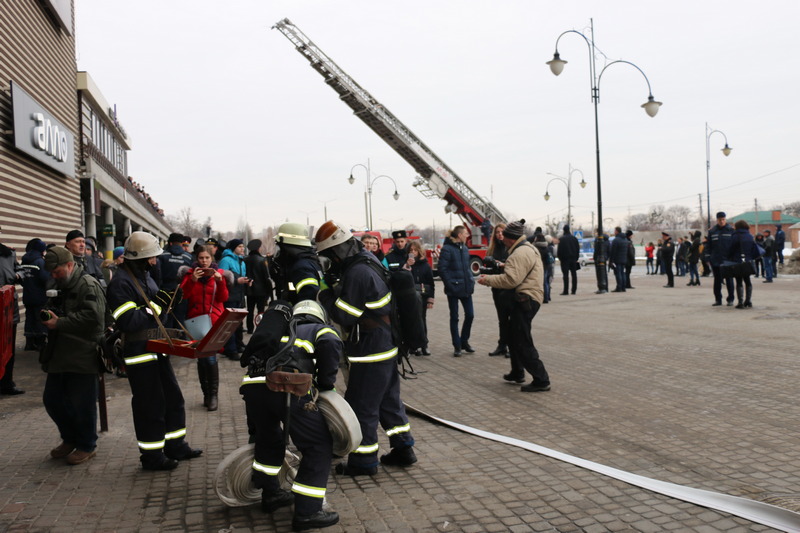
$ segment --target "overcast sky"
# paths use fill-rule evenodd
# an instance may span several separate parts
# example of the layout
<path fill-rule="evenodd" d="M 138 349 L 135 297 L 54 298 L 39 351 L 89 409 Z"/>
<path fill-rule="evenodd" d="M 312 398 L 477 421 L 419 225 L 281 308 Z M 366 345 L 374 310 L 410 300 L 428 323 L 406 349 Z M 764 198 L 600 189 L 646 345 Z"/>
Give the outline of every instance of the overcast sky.
<path fill-rule="evenodd" d="M 649 78 L 655 99 L 664 103 L 655 119 L 639 107 L 648 97 L 642 74 L 627 65 L 613 65 L 601 77 L 599 119 L 604 215 L 619 225 L 629 213 L 645 212 L 651 204 L 682 204 L 697 210 L 706 190 L 706 123 L 725 134 L 734 152 L 723 157 L 724 136 L 711 135 L 711 211 L 752 211 L 756 197 L 762 210 L 800 198 L 800 108 L 796 26 L 800 15 L 800 1 L 788 0 L 753 3 L 715 0 L 660 2 L 623 1 L 407 0 L 402 2 L 291 0 L 136 0 L 75 0 L 78 68 L 89 72 L 132 139 L 128 171 L 170 215 L 189 205 L 198 220 L 210 215 L 217 230 L 233 230 L 245 218 L 255 230 L 288 220 L 321 224 L 325 205 L 330 217 L 357 228 L 364 227 L 366 171 L 356 166 L 354 186 L 346 182 L 353 165 L 370 163 L 373 176 L 388 175 L 396 181 L 400 199 L 393 201 L 394 185 L 384 178 L 375 183 L 373 197 L 375 227 L 449 225 L 443 201 L 425 198 L 411 186 L 415 171 L 348 109 L 273 24 L 286 17 L 398 118 L 479 194 L 489 198 L 509 217 L 523 217 L 534 224 L 566 216 L 566 186 L 552 182 L 549 203 L 543 197 L 550 172 L 565 177 L 570 165 L 581 170 L 589 186 L 579 188 L 580 173 L 573 173 L 573 217 L 588 228 L 597 201 L 594 122 L 587 45 L 578 35 L 567 34 L 558 45 L 561 58 L 570 62 L 558 78 L 548 68 L 559 34 L 572 28 L 589 35 L 590 18 L 594 18 L 595 44 L 610 60 L 623 59 L 637 64 Z"/>

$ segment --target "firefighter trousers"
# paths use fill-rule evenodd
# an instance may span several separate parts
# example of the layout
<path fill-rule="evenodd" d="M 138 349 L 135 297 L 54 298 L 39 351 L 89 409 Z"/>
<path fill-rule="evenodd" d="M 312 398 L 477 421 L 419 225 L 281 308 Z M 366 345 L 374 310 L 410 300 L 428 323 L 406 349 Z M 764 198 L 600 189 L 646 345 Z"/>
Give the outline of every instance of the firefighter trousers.
<path fill-rule="evenodd" d="M 321 510 L 332 460 L 332 437 L 321 412 L 317 410 L 306 410 L 304 406 L 311 400 L 310 395 L 300 398 L 290 395 L 290 416 L 288 427 L 291 440 L 302 456 L 298 470 L 291 489 L 295 494 L 295 515 L 311 515 Z M 286 399 L 288 393 L 271 392 L 263 382 L 244 384 L 240 390 L 246 405 L 248 424 L 255 432 L 255 453 L 252 478 L 255 486 L 267 492 L 279 489 L 278 473 L 284 460 L 285 450 Z"/>
<path fill-rule="evenodd" d="M 362 439 L 360 447 L 348 456 L 348 464 L 354 466 L 368 468 L 378 465 L 377 453 L 379 448 L 377 430 L 379 423 L 386 432 L 392 448 L 410 446 L 414 444 L 404 406 L 400 397 L 400 379 L 397 369 L 396 357 L 385 361 L 369 363 L 351 363 L 348 386 L 345 397 L 359 420 L 362 433 Z"/>
<path fill-rule="evenodd" d="M 143 461 L 149 460 L 150 456 L 159 456 L 163 453 L 173 458 L 183 457 L 190 448 L 184 439 L 186 434 L 184 399 L 169 359 L 163 354 L 153 354 L 154 358 L 143 362 L 127 365 L 126 370 L 132 393 L 131 401 L 135 432 Z"/>

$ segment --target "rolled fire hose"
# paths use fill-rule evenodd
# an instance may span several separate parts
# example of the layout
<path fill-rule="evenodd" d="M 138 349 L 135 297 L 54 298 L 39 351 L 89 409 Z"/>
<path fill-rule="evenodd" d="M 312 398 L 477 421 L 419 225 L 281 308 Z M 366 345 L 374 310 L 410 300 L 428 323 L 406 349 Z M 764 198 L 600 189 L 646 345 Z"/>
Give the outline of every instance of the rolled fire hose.
<path fill-rule="evenodd" d="M 252 466 L 254 458 L 254 444 L 248 444 L 237 449 L 226 457 L 218 466 L 215 473 L 215 490 L 220 500 L 229 507 L 239 507 L 253 504 L 261 501 L 261 489 L 256 488 L 252 482 Z M 317 405 L 325 420 L 333 439 L 333 455 L 346 456 L 359 446 L 362 438 L 360 427 L 356 415 L 345 399 L 334 390 L 320 392 Z M 299 462 L 299 457 L 287 449 L 283 464 L 278 475 L 280 485 L 293 483 Z"/>
<path fill-rule="evenodd" d="M 321 391 L 316 403 L 325 420 L 333 438 L 333 455 L 343 457 L 356 450 L 361 443 L 362 435 L 359 422 L 354 412 L 345 399 L 334 390 Z"/>
<path fill-rule="evenodd" d="M 217 468 L 214 477 L 214 485 L 217 496 L 226 505 L 230 507 L 238 507 L 250 505 L 261 501 L 261 489 L 256 488 L 252 481 L 252 468 L 254 457 L 254 444 L 251 443 L 240 447 L 224 458 Z M 284 461 L 278 475 L 279 483 L 283 485 L 287 482 L 292 483 L 296 475 L 299 459 L 292 451 L 286 450 Z"/>
<path fill-rule="evenodd" d="M 429 421 L 472 435 L 517 447 L 587 469 L 657 493 L 712 509 L 724 512 L 783 531 L 792 532 L 800 532 L 800 514 L 790 510 L 763 502 L 716 492 L 694 488 L 649 478 L 593 462 L 514 438 L 489 432 L 437 417 L 404 403 L 408 413 L 414 414 Z"/>

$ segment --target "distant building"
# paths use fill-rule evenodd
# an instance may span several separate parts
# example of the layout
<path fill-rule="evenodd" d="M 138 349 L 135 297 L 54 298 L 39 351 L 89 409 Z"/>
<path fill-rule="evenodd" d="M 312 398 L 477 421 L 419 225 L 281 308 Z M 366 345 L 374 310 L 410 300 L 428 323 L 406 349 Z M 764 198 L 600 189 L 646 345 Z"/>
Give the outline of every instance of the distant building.
<path fill-rule="evenodd" d="M 798 248 L 798 236 L 796 231 L 790 236 L 789 227 L 800 222 L 800 218 L 789 215 L 785 215 L 779 210 L 770 210 L 768 211 L 748 211 L 729 218 L 728 221 L 732 226 L 737 220 L 745 220 L 750 227 L 750 231 L 753 235 L 757 232 L 761 233 L 765 230 L 769 230 L 774 237 L 777 224 L 782 224 L 782 229 L 786 233 L 787 247 Z"/>

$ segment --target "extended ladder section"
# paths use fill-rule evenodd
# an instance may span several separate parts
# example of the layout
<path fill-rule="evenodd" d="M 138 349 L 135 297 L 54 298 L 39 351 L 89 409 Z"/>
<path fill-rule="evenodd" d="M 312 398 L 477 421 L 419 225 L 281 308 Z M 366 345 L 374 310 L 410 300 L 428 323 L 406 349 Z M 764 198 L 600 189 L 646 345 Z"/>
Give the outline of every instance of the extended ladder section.
<path fill-rule="evenodd" d="M 300 30 L 286 18 L 272 26 L 289 39 L 310 64 L 339 95 L 358 117 L 414 168 L 419 175 L 412 185 L 428 198 L 436 197 L 447 201 L 446 211 L 456 213 L 466 222 L 477 227 L 487 218 L 495 223 L 507 221 L 502 213 L 490 202 L 481 197 L 460 178 L 398 119 L 347 74 Z"/>

